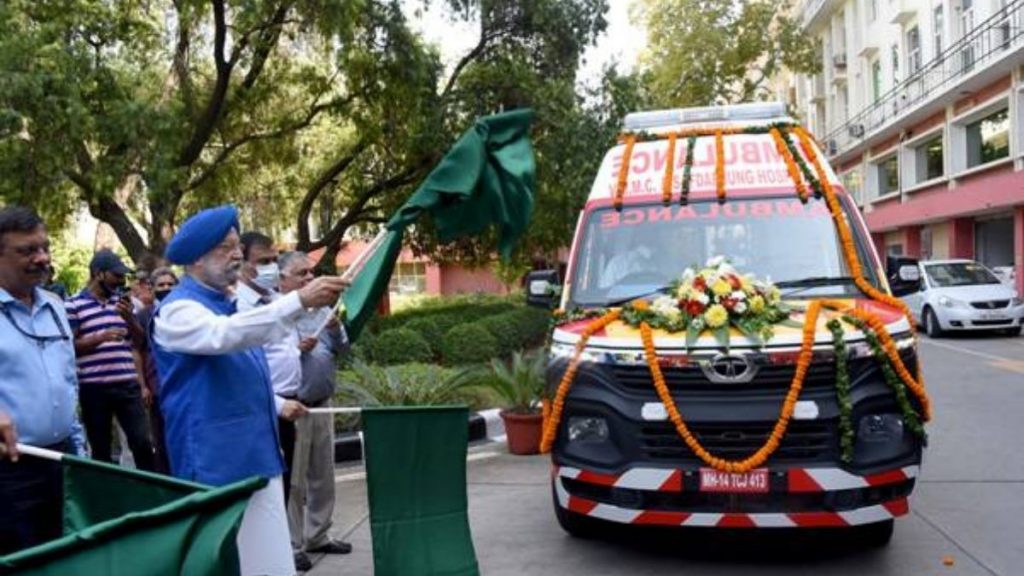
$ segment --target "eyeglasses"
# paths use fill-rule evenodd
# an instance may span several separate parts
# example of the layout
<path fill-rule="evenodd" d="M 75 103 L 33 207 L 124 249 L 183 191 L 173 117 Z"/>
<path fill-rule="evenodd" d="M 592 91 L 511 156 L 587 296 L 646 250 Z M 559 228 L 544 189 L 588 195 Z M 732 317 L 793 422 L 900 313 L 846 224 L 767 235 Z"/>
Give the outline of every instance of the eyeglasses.
<path fill-rule="evenodd" d="M 290 272 L 283 273 L 288 276 L 295 277 L 301 277 L 314 276 L 314 271 L 310 267 L 306 269 L 302 269 Z"/>
<path fill-rule="evenodd" d="M 38 335 L 27 331 L 17 323 L 8 307 L 8 303 L 0 303 L 0 311 L 17 331 L 23 336 L 38 343 L 41 346 L 49 342 L 70 340 L 70 336 L 66 331 L 63 324 L 55 311 L 51 306 L 47 308 L 55 325 L 57 326 L 60 333 L 56 335 Z"/>

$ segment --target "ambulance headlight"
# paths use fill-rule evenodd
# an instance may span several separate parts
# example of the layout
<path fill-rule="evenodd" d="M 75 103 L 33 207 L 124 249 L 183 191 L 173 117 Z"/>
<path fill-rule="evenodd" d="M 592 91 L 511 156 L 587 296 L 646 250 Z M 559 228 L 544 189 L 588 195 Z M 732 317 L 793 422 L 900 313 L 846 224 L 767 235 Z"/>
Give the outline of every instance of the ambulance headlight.
<path fill-rule="evenodd" d="M 599 443 L 608 440 L 609 430 L 607 422 L 603 417 L 584 416 L 586 417 L 570 417 L 567 430 L 569 442 L 577 443 Z"/>

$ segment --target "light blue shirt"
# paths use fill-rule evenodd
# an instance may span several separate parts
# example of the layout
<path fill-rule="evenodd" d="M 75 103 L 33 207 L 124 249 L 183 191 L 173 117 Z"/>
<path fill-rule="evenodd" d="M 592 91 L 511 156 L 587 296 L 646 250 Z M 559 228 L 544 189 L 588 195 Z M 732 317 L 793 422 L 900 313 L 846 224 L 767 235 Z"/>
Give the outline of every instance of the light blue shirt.
<path fill-rule="evenodd" d="M 84 454 L 84 436 L 76 414 L 78 391 L 73 337 L 63 304 L 58 297 L 38 288 L 34 289 L 34 302 L 31 309 L 21 301 L 14 298 L 4 289 L 0 288 L 0 408 L 14 420 L 19 442 L 40 447 L 56 444 L 70 437 L 77 454 Z"/>

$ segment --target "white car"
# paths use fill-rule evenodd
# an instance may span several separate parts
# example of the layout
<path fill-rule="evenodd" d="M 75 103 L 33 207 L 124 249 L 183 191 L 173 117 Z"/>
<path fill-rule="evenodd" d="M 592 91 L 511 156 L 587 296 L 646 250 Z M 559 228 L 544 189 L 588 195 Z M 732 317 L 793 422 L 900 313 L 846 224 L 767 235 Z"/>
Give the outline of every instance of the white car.
<path fill-rule="evenodd" d="M 1002 282 L 986 267 L 976 261 L 958 259 L 924 261 L 917 263 L 920 282 L 918 290 L 902 296 L 918 323 L 929 336 L 936 337 L 947 331 L 964 330 L 995 330 L 1008 335 L 1020 335 L 1024 319 L 1024 300 Z M 909 279 L 904 269 L 900 269 L 902 279 Z"/>

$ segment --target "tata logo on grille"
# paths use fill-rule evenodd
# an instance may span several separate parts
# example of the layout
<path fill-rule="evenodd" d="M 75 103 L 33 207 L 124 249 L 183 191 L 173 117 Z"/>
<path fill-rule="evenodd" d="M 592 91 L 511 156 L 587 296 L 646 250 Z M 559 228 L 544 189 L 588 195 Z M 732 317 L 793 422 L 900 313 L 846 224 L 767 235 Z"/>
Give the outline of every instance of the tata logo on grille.
<path fill-rule="evenodd" d="M 756 373 L 756 369 L 745 357 L 726 354 L 719 354 L 702 365 L 704 373 L 712 382 L 725 383 L 745 383 L 751 381 Z"/>

